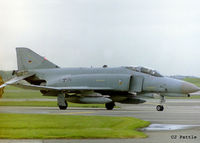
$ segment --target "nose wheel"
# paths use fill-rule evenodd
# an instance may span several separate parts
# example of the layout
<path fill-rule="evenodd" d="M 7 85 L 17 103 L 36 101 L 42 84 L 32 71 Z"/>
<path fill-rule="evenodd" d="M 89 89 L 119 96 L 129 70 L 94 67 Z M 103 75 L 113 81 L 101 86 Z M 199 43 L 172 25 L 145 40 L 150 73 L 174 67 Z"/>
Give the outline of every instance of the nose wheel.
<path fill-rule="evenodd" d="M 156 107 L 157 111 L 163 111 L 164 110 L 164 106 L 162 105 L 157 105 Z"/>
<path fill-rule="evenodd" d="M 157 105 L 156 108 L 157 111 L 163 111 L 164 110 L 164 106 L 162 104 L 166 103 L 165 102 L 165 97 L 161 95 L 160 94 L 161 99 L 160 100 L 160 104 L 162 105 Z"/>

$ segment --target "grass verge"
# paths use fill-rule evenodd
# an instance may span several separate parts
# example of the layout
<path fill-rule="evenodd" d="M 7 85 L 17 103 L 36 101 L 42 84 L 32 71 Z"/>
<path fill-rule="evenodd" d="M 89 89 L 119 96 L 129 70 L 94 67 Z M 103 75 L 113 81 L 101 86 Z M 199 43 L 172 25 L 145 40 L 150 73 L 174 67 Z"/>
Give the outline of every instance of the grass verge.
<path fill-rule="evenodd" d="M 7 86 L 4 90 L 3 98 L 6 99 L 37 99 L 35 98 L 40 99 L 53 99 L 57 97 L 43 96 L 42 95 L 39 91 L 31 90 L 27 90 L 19 88 L 12 86 Z"/>
<path fill-rule="evenodd" d="M 196 86 L 200 87 L 200 78 L 185 78 L 184 81 L 186 81 L 196 85 Z"/>
<path fill-rule="evenodd" d="M 0 113 L 0 138 L 13 139 L 41 139 L 64 138 L 74 139 L 97 138 L 141 138 L 148 137 L 144 133 L 137 130 L 138 128 L 142 128 L 147 126 L 151 123 L 142 120 L 130 117 L 117 117 L 95 116 L 81 116 L 51 115 L 27 114 L 14 114 Z"/>
<path fill-rule="evenodd" d="M 35 107 L 33 106 L 42 107 L 57 107 L 57 102 L 55 101 L 0 101 L 0 106 L 28 106 Z M 68 106 L 71 107 L 78 107 L 93 108 L 105 108 L 105 105 L 103 104 L 80 104 L 72 103 L 68 102 Z"/>

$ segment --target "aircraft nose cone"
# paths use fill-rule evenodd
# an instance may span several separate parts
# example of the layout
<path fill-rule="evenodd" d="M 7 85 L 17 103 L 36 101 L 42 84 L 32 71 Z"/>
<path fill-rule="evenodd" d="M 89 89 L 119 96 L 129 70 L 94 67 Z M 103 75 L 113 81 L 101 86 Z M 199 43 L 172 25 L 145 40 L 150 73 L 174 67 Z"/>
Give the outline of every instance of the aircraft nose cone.
<path fill-rule="evenodd" d="M 200 88 L 198 87 L 193 84 L 187 82 L 183 82 L 185 83 L 182 83 L 181 89 L 182 93 L 186 93 L 186 94 L 190 93 L 194 93 L 195 92 L 200 91 Z"/>

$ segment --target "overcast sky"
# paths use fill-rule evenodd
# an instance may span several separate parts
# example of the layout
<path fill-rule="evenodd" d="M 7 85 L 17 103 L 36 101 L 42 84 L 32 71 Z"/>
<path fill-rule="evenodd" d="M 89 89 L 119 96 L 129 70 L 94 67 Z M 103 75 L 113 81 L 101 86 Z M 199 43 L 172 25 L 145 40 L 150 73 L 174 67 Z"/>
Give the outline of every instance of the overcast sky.
<path fill-rule="evenodd" d="M 135 66 L 146 66 L 157 70 L 166 75 L 173 75 L 175 74 L 200 76 L 200 1 L 188 0 L 169 0 L 165 1 L 161 0 L 0 0 L 0 70 L 10 70 L 17 69 L 15 47 L 27 47 L 46 57 L 51 61 L 62 67 L 98 67 L 106 64 L 113 67 L 130 65 Z"/>

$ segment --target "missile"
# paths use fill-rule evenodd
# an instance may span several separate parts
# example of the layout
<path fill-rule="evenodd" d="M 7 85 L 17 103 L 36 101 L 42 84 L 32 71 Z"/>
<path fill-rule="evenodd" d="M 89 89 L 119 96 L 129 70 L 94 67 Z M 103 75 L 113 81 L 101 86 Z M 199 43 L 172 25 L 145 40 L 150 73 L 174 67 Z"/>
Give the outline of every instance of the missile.
<path fill-rule="evenodd" d="M 88 96 L 89 97 L 85 96 L 87 97 L 73 96 L 68 96 L 67 95 L 66 100 L 73 103 L 77 103 L 90 104 L 103 104 L 107 103 L 112 102 L 112 100 L 106 97 L 102 96 L 98 97 L 94 97 Z"/>
<path fill-rule="evenodd" d="M 120 103 L 129 104 L 140 104 L 146 102 L 145 100 L 137 98 L 131 97 L 127 98 L 126 100 L 120 101 Z"/>
<path fill-rule="evenodd" d="M 174 93 L 163 93 L 160 95 L 170 97 L 190 97 L 190 94 L 186 94 Z"/>
<path fill-rule="evenodd" d="M 84 103 L 93 104 L 103 104 L 107 103 L 112 102 L 112 100 L 108 98 L 104 97 L 80 97 L 79 101 L 80 99 L 80 102 Z"/>

